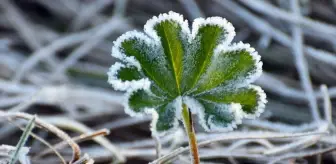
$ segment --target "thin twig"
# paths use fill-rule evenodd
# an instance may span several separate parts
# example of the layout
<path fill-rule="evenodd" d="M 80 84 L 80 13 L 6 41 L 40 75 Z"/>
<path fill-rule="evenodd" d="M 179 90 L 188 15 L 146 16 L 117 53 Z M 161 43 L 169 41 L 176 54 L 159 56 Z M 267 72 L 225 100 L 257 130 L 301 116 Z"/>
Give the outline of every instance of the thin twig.
<path fill-rule="evenodd" d="M 0 0 L 0 5 L 5 11 L 6 16 L 12 25 L 20 34 L 27 44 L 28 45 L 33 49 L 37 49 L 41 47 L 41 43 L 36 36 L 36 31 L 34 31 L 29 22 L 24 18 L 23 17 L 20 11 L 13 5 L 11 1 L 7 0 L 2 0 L 1 2 Z"/>
<path fill-rule="evenodd" d="M 263 34 L 265 33 L 270 35 L 271 36 L 276 40 L 282 44 L 288 47 L 292 47 L 292 42 L 289 36 L 277 29 L 273 28 L 270 24 L 266 22 L 262 19 L 253 14 L 247 10 L 241 7 L 233 1 L 231 0 L 225 0 L 221 1 L 219 0 L 215 0 L 217 3 L 224 7 L 228 10 L 234 13 L 240 18 L 244 20 L 249 25 L 254 29 L 259 32 Z M 319 61 L 330 64 L 335 66 L 336 64 L 336 58 L 334 54 L 321 50 L 319 50 L 310 46 L 304 46 L 304 52 L 311 57 Z"/>
<path fill-rule="evenodd" d="M 312 116 L 315 121 L 319 122 L 321 118 L 319 112 L 314 94 L 313 88 L 311 82 L 306 60 L 303 53 L 303 45 L 304 47 L 302 31 L 300 27 L 296 25 L 293 25 L 292 33 L 293 41 L 294 42 L 292 48 L 295 59 L 297 69 L 300 77 L 301 85 L 305 91 L 306 92 L 310 107 Z M 295 17 L 300 18 L 300 9 L 298 0 L 294 0 L 290 1 L 291 7 Z"/>
<path fill-rule="evenodd" d="M 109 131 L 107 129 L 103 129 L 94 132 L 82 134 L 82 135 L 72 138 L 73 141 L 77 143 L 84 141 L 89 140 L 98 136 L 104 136 L 109 134 Z M 45 155 L 52 152 L 54 150 L 48 149 L 43 151 L 42 151 L 33 158 L 40 158 Z M 61 142 L 52 146 L 55 150 L 64 148 L 65 147 L 67 143 L 64 141 Z"/>
<path fill-rule="evenodd" d="M 48 117 L 50 118 L 46 119 L 48 122 L 61 127 L 66 128 L 84 133 L 89 133 L 93 132 L 93 130 L 85 125 L 81 123 L 74 120 L 68 119 L 70 118 L 56 117 Z M 111 152 L 114 157 L 115 157 L 117 162 L 123 162 L 125 161 L 125 157 L 120 152 L 119 148 L 112 144 L 109 140 L 104 137 L 100 136 L 98 136 L 92 139 Z"/>
<path fill-rule="evenodd" d="M 204 17 L 204 15 L 203 13 L 200 9 L 195 1 L 196 0 L 179 0 L 179 1 L 183 6 L 186 10 L 191 18 L 194 19 L 195 19 L 199 17 Z"/>
<path fill-rule="evenodd" d="M 31 70 L 31 68 L 35 66 L 41 59 L 45 59 L 53 55 L 54 53 L 67 47 L 69 47 L 75 44 L 77 44 L 87 39 L 93 31 L 89 30 L 88 31 L 80 32 L 64 36 L 54 41 L 48 45 L 38 50 L 31 55 L 31 57 L 26 60 L 20 67 L 16 72 L 12 79 L 15 83 L 16 82 L 20 81 L 25 73 Z"/>
<path fill-rule="evenodd" d="M 320 89 L 323 95 L 324 103 L 324 116 L 329 125 L 332 125 L 333 124 L 332 119 L 332 107 L 329 94 L 328 91 L 328 89 L 326 85 L 321 85 Z"/>
<path fill-rule="evenodd" d="M 107 7 L 110 4 L 115 0 L 96 0 L 98 1 L 93 1 L 81 10 L 80 11 L 78 15 L 75 19 L 70 27 L 72 30 L 76 30 L 83 26 L 86 23 L 91 20 L 96 18 L 100 11 Z"/>
<path fill-rule="evenodd" d="M 76 63 L 79 59 L 85 55 L 96 46 L 106 38 L 113 32 L 116 30 L 122 28 L 117 24 L 126 24 L 122 22 L 124 21 L 118 17 L 112 17 L 110 20 L 102 25 L 98 26 L 98 30 L 86 41 L 79 47 L 69 55 L 69 57 L 64 60 L 56 69 L 51 75 L 49 79 L 54 80 L 56 79 L 62 75 L 64 75 L 65 71 L 72 65 Z M 123 29 L 127 29 L 127 27 L 123 27 Z"/>
<path fill-rule="evenodd" d="M 56 154 L 56 155 L 60 160 L 63 164 L 66 164 L 66 161 L 65 160 L 59 152 L 50 144 L 42 138 L 35 134 L 36 133 L 31 132 L 31 134 L 30 135 L 37 140 L 44 144 L 48 147 L 49 147 L 50 150 Z M 10 119 L 11 123 L 12 123 L 16 126 L 21 130 L 24 131 L 24 128 L 22 126 L 15 123 L 11 120 Z"/>
<path fill-rule="evenodd" d="M 317 135 L 321 134 L 321 132 L 317 132 L 299 133 L 273 133 L 269 132 L 251 133 L 247 132 L 243 135 L 242 134 L 238 135 L 234 133 L 231 133 L 236 135 L 231 135 L 228 133 L 223 136 L 220 136 L 213 139 L 209 139 L 205 141 L 201 142 L 199 142 L 198 147 L 204 146 L 212 143 L 226 140 L 230 140 L 247 139 L 271 139 L 280 138 L 295 137 L 299 137 L 311 135 Z M 153 164 L 155 164 L 172 158 L 176 156 L 189 150 L 189 147 L 182 147 L 184 148 L 179 148 L 172 152 L 166 155 L 165 155 L 158 159 L 151 162 Z"/>
<path fill-rule="evenodd" d="M 330 36 L 336 36 L 336 27 L 332 25 L 323 23 L 322 22 L 318 22 L 309 18 L 299 17 L 294 13 L 290 13 L 282 10 L 272 5 L 267 2 L 264 2 L 260 0 L 248 1 L 241 0 L 239 1 L 259 12 L 266 14 L 275 18 L 278 18 L 283 20 L 288 21 L 293 24 L 297 24 L 305 26 L 310 28 L 314 30 L 319 33 L 323 33 Z"/>
<path fill-rule="evenodd" d="M 155 145 L 156 154 L 156 158 L 160 158 L 161 154 L 162 144 L 161 146 L 160 138 L 158 136 L 152 135 L 153 140 L 154 138 L 155 143 L 156 147 Z"/>
<path fill-rule="evenodd" d="M 327 148 L 314 150 L 300 152 L 296 153 L 289 153 L 278 157 L 269 162 L 268 164 L 274 164 L 279 161 L 287 159 L 304 157 L 313 156 L 320 154 L 324 154 L 325 153 L 330 152 L 336 149 L 336 146 L 332 146 Z"/>
<path fill-rule="evenodd" d="M 285 152 L 289 152 L 292 150 L 300 149 L 311 146 L 312 145 L 319 141 L 319 139 L 324 135 L 316 135 L 314 136 L 310 136 L 306 137 L 303 139 L 296 141 L 293 142 L 289 144 L 286 144 L 276 147 L 273 148 L 264 152 L 264 154 L 268 155 L 281 153 Z M 328 124 L 324 123 L 320 123 L 320 127 L 319 127 L 318 131 L 323 132 L 327 132 L 328 128 Z"/>
<path fill-rule="evenodd" d="M 46 122 L 38 118 L 36 118 L 35 123 L 45 129 L 55 134 L 59 137 L 66 141 L 71 147 L 73 149 L 73 153 L 72 162 L 70 163 L 77 161 L 80 157 L 80 155 L 81 151 L 79 146 L 65 133 L 61 130 L 54 126 L 54 125 L 46 123 Z M 14 113 L 7 113 L 0 110 L 0 117 L 9 117 L 20 118 L 24 119 L 29 120 L 33 118 L 33 116 L 25 113 L 16 112 Z"/>

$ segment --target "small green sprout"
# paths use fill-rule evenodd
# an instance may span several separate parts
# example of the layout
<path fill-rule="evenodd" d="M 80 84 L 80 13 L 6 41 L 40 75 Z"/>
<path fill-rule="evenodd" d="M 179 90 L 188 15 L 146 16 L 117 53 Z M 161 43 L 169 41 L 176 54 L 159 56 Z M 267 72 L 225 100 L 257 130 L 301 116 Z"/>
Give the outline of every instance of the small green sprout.
<path fill-rule="evenodd" d="M 162 14 L 147 21 L 144 27 L 144 32 L 131 31 L 124 34 L 115 41 L 112 50 L 112 56 L 121 60 L 111 67 L 109 73 L 109 83 L 117 90 L 126 91 L 126 96 L 124 104 L 126 113 L 132 116 L 141 116 L 145 114 L 153 114 L 151 129 L 154 135 L 163 135 L 170 131 L 174 131 L 178 126 L 178 119 L 183 122 L 189 137 L 191 151 L 194 158 L 194 163 L 199 163 L 197 147 L 191 114 L 197 114 L 200 125 L 207 131 L 231 131 L 241 123 L 243 118 L 253 118 L 260 115 L 266 104 L 266 95 L 259 86 L 251 85 L 262 73 L 262 63 L 256 51 L 247 44 L 241 43 L 231 43 L 235 34 L 234 28 L 231 23 L 221 17 L 199 18 L 195 19 L 190 30 L 187 22 L 182 15 L 172 12 L 167 14 Z"/>

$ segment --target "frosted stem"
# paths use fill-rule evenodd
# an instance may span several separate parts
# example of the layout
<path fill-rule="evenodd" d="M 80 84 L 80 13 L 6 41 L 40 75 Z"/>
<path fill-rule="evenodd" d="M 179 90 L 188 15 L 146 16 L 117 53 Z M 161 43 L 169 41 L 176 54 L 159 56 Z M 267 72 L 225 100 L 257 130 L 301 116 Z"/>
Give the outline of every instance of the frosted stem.
<path fill-rule="evenodd" d="M 183 108 L 182 113 L 183 121 L 185 128 L 186 131 L 188 135 L 189 141 L 189 146 L 191 155 L 193 160 L 193 164 L 200 164 L 200 161 L 198 152 L 197 141 L 193 125 L 193 123 L 190 110 L 188 108 L 185 104 L 183 104 Z"/>

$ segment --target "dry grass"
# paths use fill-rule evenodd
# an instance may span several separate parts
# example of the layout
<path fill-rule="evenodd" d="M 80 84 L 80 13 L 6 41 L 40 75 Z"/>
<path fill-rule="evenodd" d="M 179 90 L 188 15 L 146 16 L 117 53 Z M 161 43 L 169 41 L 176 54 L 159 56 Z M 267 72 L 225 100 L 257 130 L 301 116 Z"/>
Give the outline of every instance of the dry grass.
<path fill-rule="evenodd" d="M 235 41 L 249 42 L 258 50 L 263 59 L 265 73 L 256 83 L 264 88 L 267 93 L 269 102 L 263 115 L 258 120 L 245 120 L 238 130 L 228 133 L 205 133 L 201 128 L 196 127 L 201 159 L 205 163 L 298 163 L 302 161 L 313 163 L 336 163 L 336 131 L 332 105 L 336 97 L 336 2 L 332 0 L 317 1 L 313 0 L 295 0 L 291 1 L 271 0 L 154 0 L 48 0 L 0 0 L 0 145 L 0 160 L 7 161 L 20 138 L 26 124 L 36 115 L 36 125 L 29 140 L 21 153 L 22 163 L 62 163 L 67 162 L 79 164 L 84 163 L 149 163 L 165 163 L 170 161 L 177 164 L 189 162 L 187 142 L 183 129 L 159 139 L 152 137 L 149 130 L 150 117 L 138 118 L 131 118 L 125 114 L 120 103 L 122 98 L 120 93 L 113 91 L 107 83 L 106 71 L 116 61 L 109 55 L 113 41 L 122 33 L 131 29 L 141 29 L 146 20 L 155 15 L 172 10 L 183 14 L 190 20 L 202 16 L 222 16 L 231 21 L 236 28 L 237 34 Z M 29 149 L 29 158 L 25 155 Z"/>

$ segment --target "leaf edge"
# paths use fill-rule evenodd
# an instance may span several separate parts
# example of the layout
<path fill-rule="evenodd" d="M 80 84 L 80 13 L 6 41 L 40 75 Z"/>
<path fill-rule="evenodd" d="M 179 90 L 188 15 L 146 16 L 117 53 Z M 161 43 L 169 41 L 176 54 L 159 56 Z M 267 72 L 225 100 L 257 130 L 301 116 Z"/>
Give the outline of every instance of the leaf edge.
<path fill-rule="evenodd" d="M 180 117 L 179 115 L 182 111 L 182 100 L 181 96 L 178 97 L 173 100 L 174 101 L 172 101 L 168 103 L 173 103 L 176 101 L 180 101 L 176 104 L 180 104 L 181 105 L 176 105 L 175 117 L 174 118 L 173 127 L 168 130 L 160 132 L 158 132 L 155 128 L 159 118 L 159 115 L 155 108 L 146 107 L 142 110 L 145 112 L 134 112 L 130 106 L 129 105 L 129 99 L 132 95 L 132 94 L 138 90 L 142 89 L 144 88 L 135 88 L 137 89 L 129 90 L 124 94 L 124 99 L 122 105 L 123 103 L 125 113 L 131 116 L 131 117 L 135 117 L 142 118 L 146 116 L 147 115 L 151 115 L 152 117 L 152 119 L 150 125 L 150 130 L 152 134 L 152 136 L 161 137 L 169 133 L 173 133 L 177 128 L 178 130 Z M 151 92 L 149 88 L 148 88 L 143 90 L 146 92 L 152 93 Z M 179 108 L 176 106 L 180 106 Z"/>
<path fill-rule="evenodd" d="M 233 131 L 233 130 L 238 127 L 236 126 L 242 124 L 243 119 L 254 119 L 260 116 L 263 112 L 266 106 L 267 101 L 265 92 L 261 88 L 261 87 L 254 85 L 248 85 L 247 88 L 255 90 L 257 93 L 258 98 L 255 112 L 252 114 L 247 113 L 242 110 L 242 108 L 241 104 L 237 103 L 232 103 L 228 104 L 230 105 L 229 111 L 233 113 L 235 118 L 227 127 L 218 126 L 209 122 L 210 126 L 209 128 L 206 124 L 206 120 L 204 118 L 205 113 L 205 109 L 203 105 L 194 98 L 189 96 L 184 96 L 182 101 L 186 104 L 193 114 L 197 114 L 199 122 L 199 123 L 203 128 L 205 131 L 210 132 L 224 132 Z"/>
<path fill-rule="evenodd" d="M 236 34 L 234 26 L 226 19 L 221 17 L 215 16 L 213 17 L 207 17 L 206 19 L 201 17 L 199 18 L 194 19 L 193 24 L 192 22 L 191 38 L 192 40 L 195 39 L 200 27 L 208 25 L 213 25 L 218 26 L 223 29 L 227 31 L 226 39 L 217 45 L 229 45 L 232 41 Z"/>
<path fill-rule="evenodd" d="M 108 74 L 107 72 L 108 78 L 108 83 L 110 83 L 115 90 L 124 91 L 142 89 L 149 89 L 151 85 L 151 81 L 147 78 L 143 78 L 139 80 L 124 81 L 120 80 L 117 76 L 118 71 L 123 68 L 128 67 L 128 66 L 123 64 L 119 62 L 115 62 L 109 69 Z"/>

